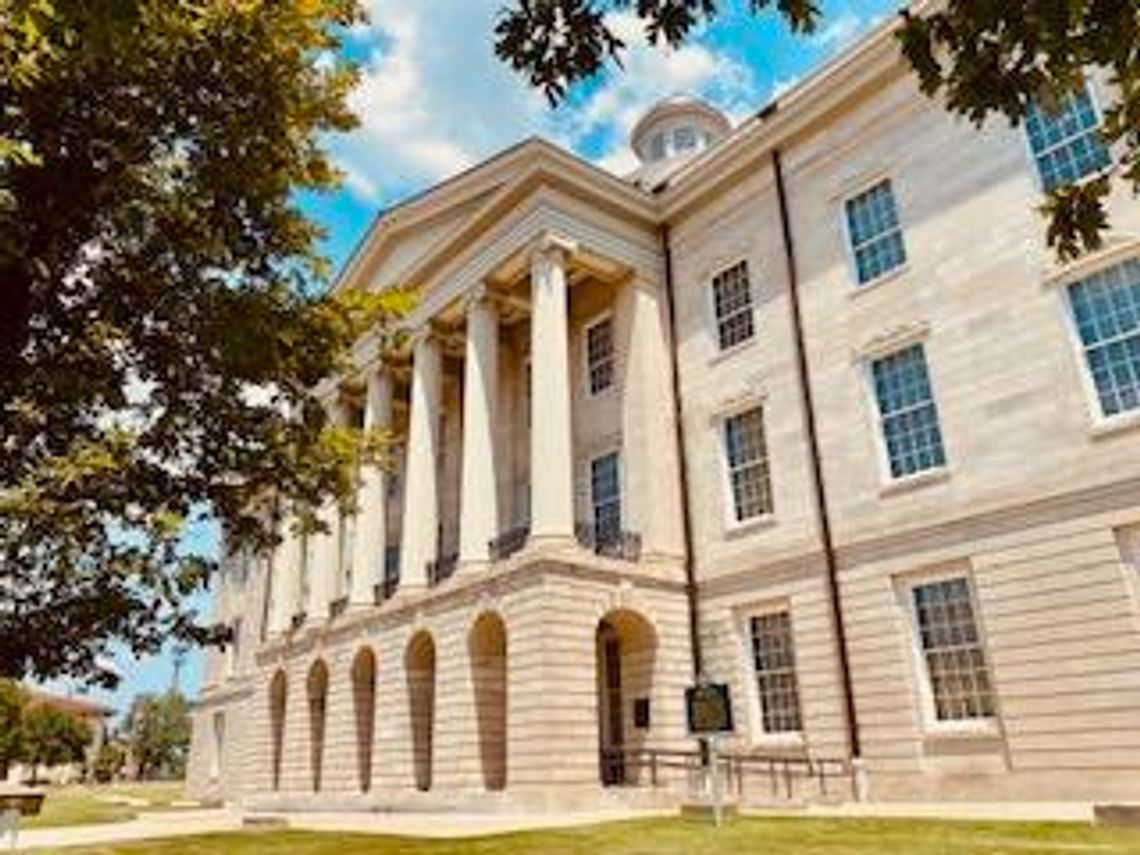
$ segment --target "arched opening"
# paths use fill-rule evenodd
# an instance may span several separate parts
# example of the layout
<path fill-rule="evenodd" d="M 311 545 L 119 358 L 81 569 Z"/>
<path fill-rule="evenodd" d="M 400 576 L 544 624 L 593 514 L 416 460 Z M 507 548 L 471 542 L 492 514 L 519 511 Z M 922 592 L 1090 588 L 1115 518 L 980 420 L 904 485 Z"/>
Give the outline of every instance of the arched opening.
<path fill-rule="evenodd" d="M 271 733 L 271 758 L 272 788 L 275 792 L 280 788 L 281 768 L 282 767 L 287 685 L 284 671 L 278 670 L 271 681 L 269 689 L 269 706 Z"/>
<path fill-rule="evenodd" d="M 506 787 L 507 764 L 507 640 L 505 624 L 497 614 L 485 613 L 476 620 L 469 634 L 468 646 L 477 721 L 481 764 L 484 787 L 490 791 L 502 790 Z"/>
<path fill-rule="evenodd" d="M 650 707 L 657 642 L 654 628 L 644 617 L 628 609 L 619 609 L 608 614 L 599 622 L 596 632 L 600 777 L 603 785 L 612 786 L 634 783 L 629 770 L 639 768 L 626 763 L 629 753 L 644 747 L 650 725 Z"/>
<path fill-rule="evenodd" d="M 408 691 L 415 787 L 422 791 L 430 790 L 432 783 L 432 748 L 434 717 L 435 675 L 436 655 L 434 642 L 427 631 L 419 631 L 409 642 L 405 657 L 405 666 Z"/>
<path fill-rule="evenodd" d="M 363 648 L 356 654 L 351 671 L 356 737 L 358 779 L 361 792 L 368 792 L 371 786 L 376 696 L 376 659 L 371 649 Z"/>
<path fill-rule="evenodd" d="M 312 786 L 314 792 L 321 791 L 327 708 L 328 682 L 328 670 L 323 661 L 318 660 L 311 666 L 307 681 L 307 690 L 309 706 L 310 740 L 310 762 Z"/>

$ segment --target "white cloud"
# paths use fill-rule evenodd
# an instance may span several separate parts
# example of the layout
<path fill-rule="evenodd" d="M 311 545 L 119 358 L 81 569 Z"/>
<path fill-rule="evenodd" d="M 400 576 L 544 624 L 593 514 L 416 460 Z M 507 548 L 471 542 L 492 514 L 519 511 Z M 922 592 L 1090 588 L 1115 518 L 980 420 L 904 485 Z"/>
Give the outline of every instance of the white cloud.
<path fill-rule="evenodd" d="M 865 20 L 848 8 L 829 21 L 825 21 L 825 25 L 811 37 L 811 41 L 820 48 L 830 52 L 835 52 L 851 44 L 867 27 L 870 22 Z"/>
<path fill-rule="evenodd" d="M 369 0 L 370 30 L 355 29 L 349 36 L 357 46 L 373 44 L 360 85 L 349 101 L 363 123 L 356 132 L 336 139 L 332 145 L 350 192 L 371 203 L 386 202 L 455 173 L 528 136 L 539 134 L 567 147 L 596 154 L 595 162 L 620 174 L 637 166 L 626 140 L 632 126 L 654 100 L 679 92 L 702 95 L 732 115 L 742 115 L 756 107 L 757 91 L 748 67 L 695 41 L 677 50 L 646 45 L 642 25 L 632 13 L 615 14 L 609 21 L 628 44 L 624 69 L 610 75 L 588 96 L 556 111 L 549 110 L 544 97 L 493 55 L 494 18 L 503 0 L 465 0 L 442 7 L 431 0 Z"/>

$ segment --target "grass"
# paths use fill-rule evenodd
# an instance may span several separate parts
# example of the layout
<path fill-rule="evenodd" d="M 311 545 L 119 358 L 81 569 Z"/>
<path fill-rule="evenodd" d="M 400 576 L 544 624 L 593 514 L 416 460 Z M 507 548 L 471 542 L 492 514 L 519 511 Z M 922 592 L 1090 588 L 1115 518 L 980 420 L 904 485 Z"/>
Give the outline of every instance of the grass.
<path fill-rule="evenodd" d="M 1096 828 L 1073 823 L 979 823 L 895 820 L 740 818 L 717 830 L 704 821 L 680 819 L 643 820 L 556 831 L 529 832 L 453 841 L 426 840 L 353 834 L 259 831 L 136 843 L 69 851 L 92 855 L 215 855 L 366 855 L 561 855 L 742 855 L 747 852 L 768 855 L 982 855 L 1051 855 L 1140 853 L 1140 831 Z"/>
<path fill-rule="evenodd" d="M 40 814 L 22 819 L 21 828 L 26 829 L 109 823 L 129 820 L 146 811 L 172 809 L 172 802 L 184 798 L 184 784 L 180 782 L 147 782 L 109 785 L 73 785 L 49 788 Z M 147 800 L 147 805 L 116 804 L 105 800 L 119 796 Z"/>

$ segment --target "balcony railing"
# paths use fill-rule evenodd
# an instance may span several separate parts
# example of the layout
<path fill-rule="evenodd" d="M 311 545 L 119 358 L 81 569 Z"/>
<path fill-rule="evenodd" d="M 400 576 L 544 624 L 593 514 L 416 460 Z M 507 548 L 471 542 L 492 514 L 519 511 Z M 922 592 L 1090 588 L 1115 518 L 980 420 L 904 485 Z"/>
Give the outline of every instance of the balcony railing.
<path fill-rule="evenodd" d="M 398 577 L 386 577 L 383 581 L 375 585 L 373 589 L 374 601 L 376 605 L 380 605 L 395 595 L 397 590 L 399 581 Z"/>
<path fill-rule="evenodd" d="M 290 626 L 292 630 L 298 630 L 304 625 L 307 618 L 306 613 L 302 611 L 293 615 L 290 620 Z"/>
<path fill-rule="evenodd" d="M 600 526 L 593 523 L 578 523 L 575 527 L 575 535 L 580 545 L 600 556 L 632 562 L 639 561 L 641 552 L 641 536 L 637 533 L 620 530 L 607 526 Z"/>
<path fill-rule="evenodd" d="M 428 581 L 430 586 L 436 586 L 442 583 L 451 577 L 454 573 L 456 569 L 458 561 L 458 553 L 449 553 L 427 563 L 427 571 Z"/>
<path fill-rule="evenodd" d="M 348 610 L 349 600 L 347 597 L 342 597 L 329 603 L 329 618 L 335 618 L 343 614 Z"/>
<path fill-rule="evenodd" d="M 525 545 L 529 537 L 530 531 L 529 523 L 508 530 L 489 542 L 489 551 L 491 560 L 496 561 L 504 560 L 522 549 Z"/>

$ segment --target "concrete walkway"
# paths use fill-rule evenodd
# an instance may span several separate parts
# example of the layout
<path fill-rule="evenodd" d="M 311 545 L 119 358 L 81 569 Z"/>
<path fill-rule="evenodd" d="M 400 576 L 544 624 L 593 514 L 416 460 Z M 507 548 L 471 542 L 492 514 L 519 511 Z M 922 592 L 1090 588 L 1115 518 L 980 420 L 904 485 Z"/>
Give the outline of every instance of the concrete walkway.
<path fill-rule="evenodd" d="M 611 808 L 568 812 L 506 812 L 484 813 L 456 812 L 251 814 L 228 808 L 145 814 L 128 822 L 22 831 L 16 849 L 57 849 L 241 830 L 246 817 L 283 819 L 289 828 L 322 832 L 341 832 L 436 838 L 462 838 L 540 829 L 564 828 L 623 820 L 677 816 L 676 809 Z M 790 809 L 746 809 L 741 812 L 749 816 L 901 818 L 924 818 L 954 820 L 1091 821 L 1094 815 L 1091 803 L 1024 802 L 1020 803 L 941 803 L 898 803 L 846 804 Z M 1 853 L 7 841 L 0 843 Z"/>

